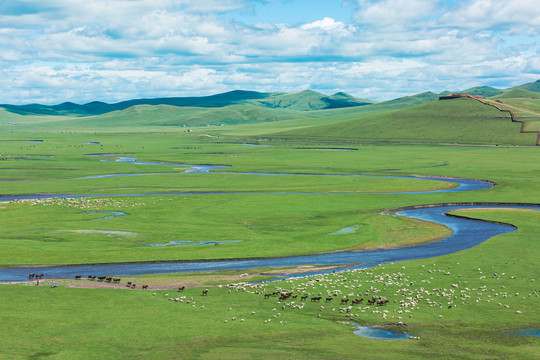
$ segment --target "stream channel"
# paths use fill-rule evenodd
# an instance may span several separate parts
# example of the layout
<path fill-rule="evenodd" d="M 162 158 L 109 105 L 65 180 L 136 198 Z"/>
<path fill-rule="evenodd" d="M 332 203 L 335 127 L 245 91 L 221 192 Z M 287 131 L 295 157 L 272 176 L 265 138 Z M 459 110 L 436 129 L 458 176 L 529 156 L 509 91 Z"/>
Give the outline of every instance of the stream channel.
<path fill-rule="evenodd" d="M 61 266 L 17 267 L 0 269 L 0 281 L 27 281 L 29 273 L 42 273 L 48 278 L 70 278 L 76 275 L 132 275 L 166 273 L 202 272 L 226 270 L 237 270 L 264 267 L 283 267 L 305 265 L 343 265 L 343 269 L 366 268 L 385 263 L 430 258 L 460 251 L 473 247 L 494 236 L 514 231 L 514 227 L 506 225 L 447 216 L 448 211 L 471 208 L 517 208 L 540 209 L 540 206 L 488 205 L 458 205 L 454 206 L 436 206 L 403 210 L 395 215 L 419 219 L 444 225 L 453 231 L 452 235 L 438 242 L 395 249 L 367 251 L 347 251 L 310 255 L 270 258 L 192 261 L 154 262 Z M 403 176 L 372 176 L 376 177 L 393 177 L 441 181 L 457 183 L 457 187 L 451 189 L 420 192 L 405 192 L 402 194 L 467 191 L 487 189 L 494 185 L 483 181 L 474 180 Z M 46 195 L 2 196 L 0 200 L 7 201 L 26 199 L 92 197 L 160 195 L 205 195 L 200 193 L 163 193 L 104 195 Z M 222 166 L 139 162 L 132 158 L 118 158 L 117 161 L 130 162 L 134 164 L 186 166 L 191 168 L 185 173 L 211 173 L 209 171 L 226 168 Z M 117 174 L 92 177 L 97 178 L 120 176 L 133 176 L 134 174 Z M 251 175 L 300 175 L 298 174 L 249 173 Z M 370 175 L 318 175 L 322 176 L 362 176 L 366 177 Z M 304 274 L 299 276 L 311 275 L 316 273 Z M 233 194 L 241 192 L 225 192 Z M 234 173 L 239 175 L 247 173 Z"/>

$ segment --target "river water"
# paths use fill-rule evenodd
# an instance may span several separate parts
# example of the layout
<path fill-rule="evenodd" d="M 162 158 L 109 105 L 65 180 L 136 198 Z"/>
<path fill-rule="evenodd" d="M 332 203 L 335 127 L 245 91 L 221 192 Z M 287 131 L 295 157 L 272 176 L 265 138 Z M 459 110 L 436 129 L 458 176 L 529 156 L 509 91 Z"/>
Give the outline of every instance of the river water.
<path fill-rule="evenodd" d="M 203 272 L 225 270 L 237 270 L 261 267 L 278 267 L 308 265 L 328 265 L 341 264 L 350 268 L 365 268 L 384 263 L 435 257 L 471 248 L 494 236 L 514 231 L 516 230 L 510 226 L 446 216 L 446 212 L 457 209 L 472 208 L 504 207 L 500 205 L 478 205 L 474 206 L 441 206 L 404 210 L 396 214 L 398 215 L 438 223 L 448 227 L 453 231 L 452 235 L 438 242 L 396 249 L 368 251 L 347 251 L 322 254 L 256 259 L 211 260 L 197 261 L 156 262 L 62 266 L 0 268 L 0 281 L 21 281 L 28 280 L 28 273 L 43 273 L 48 278 L 69 278 L 78 275 L 135 275 L 157 273 Z M 472 191 L 490 188 L 491 184 L 476 180 L 446 179 L 423 177 L 400 177 L 408 178 L 455 182 L 460 186 L 453 189 L 426 192 L 441 192 Z M 225 168 L 208 165 L 196 165 L 138 162 L 133 158 L 120 158 L 116 161 L 131 162 L 135 164 L 154 164 L 192 167 L 187 173 L 207 173 L 213 170 Z M 22 199 L 88 197 L 88 195 L 29 195 L 25 196 L 2 196 L 3 201 Z M 202 194 L 188 193 L 175 193 L 115 195 L 110 196 L 176 195 Z M 512 208 L 523 208 L 540 209 L 536 206 L 508 206 Z M 255 175 L 294 175 L 292 174 L 251 173 Z M 105 197 L 110 195 L 99 195 L 99 197 Z"/>

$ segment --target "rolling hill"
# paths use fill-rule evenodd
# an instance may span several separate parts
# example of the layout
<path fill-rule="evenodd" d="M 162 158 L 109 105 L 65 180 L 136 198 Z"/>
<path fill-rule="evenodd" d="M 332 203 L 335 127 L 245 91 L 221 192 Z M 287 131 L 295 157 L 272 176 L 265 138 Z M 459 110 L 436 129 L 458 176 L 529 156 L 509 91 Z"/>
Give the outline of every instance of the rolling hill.
<path fill-rule="evenodd" d="M 479 87 L 475 87 L 460 91 L 460 93 L 466 93 L 472 95 L 480 95 L 484 97 L 492 97 L 500 94 L 504 92 L 504 90 L 502 90 L 495 88 L 487 86 L 481 86 Z"/>
<path fill-rule="evenodd" d="M 307 111 L 329 109 L 343 108 L 367 105 L 373 104 L 375 101 L 355 98 L 348 94 L 341 92 L 335 94 L 331 96 L 324 96 L 317 92 L 310 90 L 305 90 L 298 93 L 275 95 L 262 100 L 256 100 L 253 102 L 270 108 L 281 108 L 299 111 Z"/>
<path fill-rule="evenodd" d="M 526 90 L 534 92 L 540 92 L 540 80 L 537 80 L 537 81 L 514 87 L 513 89 L 515 89 L 517 88 Z"/>
<path fill-rule="evenodd" d="M 343 92 L 329 96 L 310 90 L 293 93 L 265 93 L 238 90 L 212 96 L 150 99 L 137 99 L 111 104 L 96 102 L 80 105 L 67 102 L 57 105 L 0 105 L 0 129 L 6 131 L 127 131 L 177 131 L 183 127 L 194 128 L 212 126 L 220 127 L 204 130 L 239 136 L 262 136 L 286 138 L 313 138 L 346 139 L 361 141 L 503 144 L 534 145 L 536 134 L 520 134 L 520 123 L 512 123 L 507 114 L 470 99 L 459 99 L 443 102 L 438 100 L 441 94 L 427 92 L 382 102 L 360 99 Z M 540 81 L 509 89 L 501 90 L 486 86 L 475 87 L 462 91 L 504 103 L 525 123 L 524 129 L 540 132 Z"/>
<path fill-rule="evenodd" d="M 540 92 L 535 92 L 527 90 L 520 88 L 514 88 L 492 97 L 494 99 L 502 99 L 519 98 L 540 99 Z"/>
<path fill-rule="evenodd" d="M 508 144 L 535 145 L 537 134 L 520 134 L 520 123 L 512 123 L 509 115 L 471 99 L 457 99 L 449 101 L 435 101 L 399 110 L 361 116 L 351 115 L 349 119 L 322 125 L 292 129 L 271 134 L 271 137 L 328 138 L 375 141 L 450 143 Z"/>
<path fill-rule="evenodd" d="M 115 111 L 123 110 L 138 105 L 166 105 L 180 107 L 195 107 L 214 108 L 235 105 L 246 105 L 261 106 L 271 108 L 285 108 L 293 110 L 304 111 L 349 107 L 367 105 L 373 103 L 373 101 L 355 98 L 345 93 L 339 93 L 329 96 L 310 90 L 306 90 L 299 93 L 288 94 L 280 93 L 263 93 L 252 91 L 235 90 L 230 92 L 208 96 L 198 97 L 180 97 L 145 99 L 136 99 L 110 104 L 96 101 L 81 105 L 69 102 L 56 105 L 46 105 L 36 104 L 20 105 L 0 104 L 0 107 L 17 114 L 24 115 L 49 115 L 72 116 L 86 116 L 99 115 Z"/>

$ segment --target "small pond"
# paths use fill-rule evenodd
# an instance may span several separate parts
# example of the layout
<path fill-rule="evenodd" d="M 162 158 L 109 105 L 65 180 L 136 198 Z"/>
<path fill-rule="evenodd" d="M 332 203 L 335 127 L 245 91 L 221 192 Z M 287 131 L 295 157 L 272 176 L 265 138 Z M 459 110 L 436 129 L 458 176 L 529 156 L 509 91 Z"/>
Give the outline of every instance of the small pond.
<path fill-rule="evenodd" d="M 371 339 L 382 340 L 398 340 L 409 339 L 413 337 L 413 336 L 409 334 L 392 331 L 375 328 L 369 327 L 361 326 L 357 324 L 350 324 L 357 327 L 359 329 L 354 331 L 354 334 L 363 337 Z"/>
<path fill-rule="evenodd" d="M 243 240 L 233 240 L 211 241 L 203 241 L 197 242 L 182 240 L 178 241 L 172 241 L 168 243 L 160 244 L 148 244 L 148 245 L 153 247 L 174 246 L 189 246 L 210 245 L 221 245 L 225 244 L 241 242 Z"/>
<path fill-rule="evenodd" d="M 347 227 L 332 233 L 326 234 L 329 235 L 340 235 L 354 233 L 360 228 L 363 226 L 361 225 L 352 225 L 348 227 Z"/>
<path fill-rule="evenodd" d="M 521 338 L 530 337 L 535 337 L 540 338 L 540 330 L 538 329 L 520 329 L 516 330 L 513 330 L 506 333 L 507 336 L 516 337 L 523 337 Z"/>

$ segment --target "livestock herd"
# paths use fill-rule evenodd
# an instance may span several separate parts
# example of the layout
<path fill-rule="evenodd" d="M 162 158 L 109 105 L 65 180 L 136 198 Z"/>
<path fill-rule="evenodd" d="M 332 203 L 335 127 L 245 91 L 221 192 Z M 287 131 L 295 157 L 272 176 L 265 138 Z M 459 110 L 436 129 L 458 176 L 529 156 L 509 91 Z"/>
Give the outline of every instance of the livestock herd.
<path fill-rule="evenodd" d="M 110 276 L 102 276 L 88 275 L 86 279 L 93 281 L 103 282 L 116 284 L 120 284 L 121 278 Z M 29 280 L 34 279 L 38 280 L 37 285 L 39 285 L 39 280 L 43 278 L 45 274 L 35 274 L 33 273 L 28 275 Z M 130 281 L 126 283 L 126 287 L 134 289 L 138 286 L 134 283 Z M 75 275 L 74 280 L 83 280 L 83 275 Z M 145 290 L 149 288 L 149 285 L 140 285 L 141 289 Z M 182 291 L 184 287 L 183 286 Z"/>
<path fill-rule="evenodd" d="M 426 312 L 440 319 L 447 310 L 459 307 L 477 306 L 483 304 L 522 316 L 533 306 L 538 306 L 539 291 L 534 287 L 534 277 L 521 279 L 511 272 L 515 264 L 508 262 L 504 265 L 500 265 L 496 273 L 494 265 L 489 268 L 491 276 L 487 276 L 483 269 L 471 269 L 458 264 L 442 268 L 434 264 L 421 265 L 409 273 L 403 265 L 400 271 L 386 272 L 384 266 L 302 277 L 277 282 L 255 283 L 240 283 L 225 285 L 218 285 L 218 289 L 227 286 L 229 292 L 239 292 L 256 295 L 266 300 L 275 299 L 271 303 L 285 309 L 298 310 L 311 308 L 319 313 L 318 317 L 326 315 L 331 316 L 331 311 L 338 311 L 345 314 L 349 319 L 363 317 L 372 321 L 391 319 L 398 321 L 405 317 L 412 318 L 421 309 L 424 317 Z M 121 279 L 110 276 L 87 276 L 88 280 L 105 282 L 120 283 Z M 339 303 L 342 307 L 322 306 L 313 309 L 314 304 L 322 302 L 324 298 L 325 304 Z M 206 297 L 209 293 L 209 289 L 200 289 L 200 295 Z M 40 279 L 44 274 L 30 274 L 30 278 Z M 134 289 L 137 285 L 128 281 L 125 286 Z M 186 286 L 177 287 L 177 292 L 183 292 Z M 461 271 L 468 272 L 467 278 L 462 277 Z M 182 297 L 169 299 L 182 302 Z M 147 289 L 149 285 L 142 285 L 140 289 Z M 79 281 L 83 276 L 75 276 Z M 503 278 L 508 280 L 501 284 Z M 470 274 L 471 270 L 478 275 Z M 520 286 L 514 288 L 513 283 Z"/>
<path fill-rule="evenodd" d="M 293 292 L 286 292 L 274 291 L 271 293 L 264 293 L 264 298 L 267 299 L 279 295 L 279 301 L 289 300 L 293 300 L 298 298 L 298 294 L 294 295 L 293 296 Z M 372 299 L 367 299 L 367 304 L 370 305 L 382 306 L 390 302 L 385 297 L 377 296 L 373 296 Z M 325 303 L 332 302 L 337 295 L 337 293 L 333 293 L 332 295 L 325 298 Z M 357 298 L 353 300 L 352 299 L 351 304 L 356 305 L 360 304 L 365 300 L 362 298 Z M 312 296 L 310 299 L 311 302 L 320 302 L 323 296 Z M 346 297 L 341 297 L 341 304 L 348 304 L 350 298 Z M 306 301 L 310 295 L 306 294 L 303 294 L 300 299 L 302 301 Z"/>

